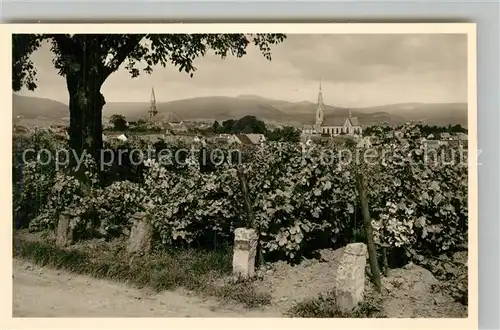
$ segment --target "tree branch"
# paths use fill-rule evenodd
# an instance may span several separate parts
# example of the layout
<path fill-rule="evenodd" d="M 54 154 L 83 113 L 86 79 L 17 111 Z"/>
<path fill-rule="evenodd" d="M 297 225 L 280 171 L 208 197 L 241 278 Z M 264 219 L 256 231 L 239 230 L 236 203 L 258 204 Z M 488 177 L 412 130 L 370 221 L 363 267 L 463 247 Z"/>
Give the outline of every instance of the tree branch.
<path fill-rule="evenodd" d="M 62 54 L 68 55 L 71 54 L 77 54 L 81 52 L 82 52 L 82 48 L 80 44 L 70 37 L 66 35 L 62 34 L 52 34 L 54 35 L 50 35 L 56 42 L 57 45 Z"/>
<path fill-rule="evenodd" d="M 110 64 L 106 68 L 105 77 L 109 76 L 112 72 L 117 71 L 119 67 L 136 47 L 137 47 L 145 35 L 138 35 L 135 34 L 127 36 L 130 38 L 122 46 L 117 48 L 115 57 L 110 61 Z"/>

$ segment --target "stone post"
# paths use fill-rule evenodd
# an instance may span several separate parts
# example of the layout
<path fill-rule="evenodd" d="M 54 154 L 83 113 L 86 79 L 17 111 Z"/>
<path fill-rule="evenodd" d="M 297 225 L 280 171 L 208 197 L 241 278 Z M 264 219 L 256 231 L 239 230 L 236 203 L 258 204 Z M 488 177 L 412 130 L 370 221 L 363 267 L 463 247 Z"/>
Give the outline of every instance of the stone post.
<path fill-rule="evenodd" d="M 354 243 L 346 246 L 343 253 L 340 263 L 337 269 L 335 293 L 338 307 L 342 312 L 351 312 L 362 300 L 364 295 L 365 279 L 365 271 L 367 255 L 367 246 L 363 243 Z"/>
<path fill-rule="evenodd" d="M 127 250 L 128 253 L 149 253 L 151 249 L 152 232 L 152 228 L 148 217 L 146 213 L 142 212 L 137 212 L 132 217 L 133 223 L 132 227 L 128 241 Z"/>
<path fill-rule="evenodd" d="M 255 276 L 255 260 L 258 242 L 258 235 L 254 229 L 241 228 L 237 228 L 234 233 L 235 233 L 234 245 L 233 264 L 233 274 L 237 275 L 243 278 L 247 278 Z"/>
<path fill-rule="evenodd" d="M 59 214 L 57 226 L 56 231 L 56 246 L 61 247 L 65 247 L 73 243 L 73 228 L 71 227 L 72 213 L 66 209 Z"/>

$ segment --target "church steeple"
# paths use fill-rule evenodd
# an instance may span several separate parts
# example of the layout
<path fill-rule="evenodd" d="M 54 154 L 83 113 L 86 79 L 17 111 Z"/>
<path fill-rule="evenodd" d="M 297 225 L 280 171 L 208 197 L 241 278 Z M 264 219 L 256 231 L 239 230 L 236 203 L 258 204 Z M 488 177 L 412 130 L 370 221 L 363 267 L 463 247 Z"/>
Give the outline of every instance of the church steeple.
<path fill-rule="evenodd" d="M 324 118 L 324 106 L 322 92 L 322 84 L 320 79 L 319 89 L 317 106 L 316 111 L 316 125 L 320 126 L 323 122 Z"/>
<path fill-rule="evenodd" d="M 158 113 L 156 106 L 156 101 L 155 97 L 154 88 L 152 88 L 151 94 L 150 105 L 149 116 L 149 120 L 152 121 L 154 116 Z"/>

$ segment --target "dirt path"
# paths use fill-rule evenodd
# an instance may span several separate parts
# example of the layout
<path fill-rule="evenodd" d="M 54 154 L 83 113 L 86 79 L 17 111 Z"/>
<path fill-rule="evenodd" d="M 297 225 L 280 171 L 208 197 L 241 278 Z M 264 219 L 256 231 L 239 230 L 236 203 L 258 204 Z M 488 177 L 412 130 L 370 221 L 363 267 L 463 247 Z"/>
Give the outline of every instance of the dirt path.
<path fill-rule="evenodd" d="M 41 268 L 25 261 L 14 259 L 13 266 L 13 317 L 281 317 L 280 313 L 274 308 L 268 308 L 264 310 L 248 310 L 242 307 L 223 305 L 214 299 L 204 299 L 179 290 L 154 293 L 129 287 L 125 284 L 102 280 L 51 269 Z"/>

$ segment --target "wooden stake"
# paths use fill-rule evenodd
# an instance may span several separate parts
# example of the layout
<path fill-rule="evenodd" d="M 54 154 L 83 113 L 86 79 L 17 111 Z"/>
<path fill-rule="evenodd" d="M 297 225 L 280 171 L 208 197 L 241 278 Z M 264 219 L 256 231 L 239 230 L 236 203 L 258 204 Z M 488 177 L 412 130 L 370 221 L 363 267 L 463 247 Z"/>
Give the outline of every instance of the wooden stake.
<path fill-rule="evenodd" d="M 254 216 L 250 198 L 246 179 L 243 168 L 240 166 L 237 170 L 237 174 L 240 182 L 241 192 L 242 190 L 243 199 L 245 210 L 247 214 L 247 220 L 246 227 L 249 228 L 254 228 Z"/>
<path fill-rule="evenodd" d="M 388 276 L 388 268 L 387 253 L 387 249 L 385 246 L 381 248 L 382 256 L 382 272 L 384 276 Z"/>
<path fill-rule="evenodd" d="M 368 250 L 372 276 L 373 281 L 379 293 L 381 290 L 381 275 L 380 270 L 377 259 L 377 253 L 373 236 L 373 229 L 371 223 L 371 217 L 369 211 L 369 207 L 366 190 L 365 189 L 364 177 L 361 173 L 357 173 L 356 178 L 357 186 L 360 199 L 362 215 L 363 219 L 363 226 L 366 234 L 367 248 Z"/>

